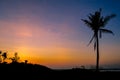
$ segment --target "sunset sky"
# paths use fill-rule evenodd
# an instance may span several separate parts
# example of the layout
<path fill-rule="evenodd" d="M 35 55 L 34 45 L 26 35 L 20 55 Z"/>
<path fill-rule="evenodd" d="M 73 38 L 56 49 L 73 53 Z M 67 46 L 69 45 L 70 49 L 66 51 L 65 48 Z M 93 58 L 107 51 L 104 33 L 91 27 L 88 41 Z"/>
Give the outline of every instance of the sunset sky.
<path fill-rule="evenodd" d="M 69 68 L 78 67 L 82 65 L 87 66 L 94 66 L 96 62 L 96 53 L 94 50 L 93 45 L 92 43 L 89 47 L 87 45 L 93 34 L 91 30 L 80 20 L 83 19 L 87 19 L 88 14 L 94 12 L 100 8 L 104 9 L 102 11 L 103 16 L 109 15 L 115 13 L 117 16 L 109 21 L 109 23 L 105 27 L 113 31 L 115 35 L 114 36 L 110 34 L 103 34 L 102 40 L 101 38 L 100 41 L 100 65 L 104 67 L 120 67 L 120 0 L 0 0 L 0 50 L 4 52 L 8 51 L 8 57 L 12 57 L 15 52 L 18 52 L 19 57 L 21 62 L 27 59 L 29 63 L 32 63 L 39 64 L 47 66 L 51 68 Z"/>

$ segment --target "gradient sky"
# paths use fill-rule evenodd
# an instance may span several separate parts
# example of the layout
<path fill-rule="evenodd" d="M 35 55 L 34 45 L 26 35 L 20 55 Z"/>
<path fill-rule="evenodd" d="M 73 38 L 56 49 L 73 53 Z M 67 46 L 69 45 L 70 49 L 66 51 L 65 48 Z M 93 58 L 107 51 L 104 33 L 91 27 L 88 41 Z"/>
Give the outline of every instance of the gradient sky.
<path fill-rule="evenodd" d="M 104 34 L 102 38 L 101 40 L 100 38 L 100 65 L 104 67 L 120 67 L 120 14 L 120 1 L 118 0 L 0 0 L 0 48 L 3 52 L 7 51 L 8 53 L 8 57 L 14 56 L 13 55 L 16 51 L 20 57 L 20 60 L 23 61 L 26 59 L 31 63 L 35 63 L 45 65 L 51 68 L 67 68 L 78 67 L 82 65 L 88 66 L 92 66 L 95 65 L 96 59 L 96 54 L 94 50 L 93 45 L 87 46 L 87 45 L 89 41 L 92 36 L 92 31 L 80 20 L 83 19 L 87 19 L 87 15 L 101 8 L 103 9 L 102 14 L 105 16 L 114 13 L 118 16 L 114 18 L 110 20 L 110 21 L 106 27 L 107 28 L 111 30 L 115 33 L 115 36 L 114 36 L 110 34 Z"/>

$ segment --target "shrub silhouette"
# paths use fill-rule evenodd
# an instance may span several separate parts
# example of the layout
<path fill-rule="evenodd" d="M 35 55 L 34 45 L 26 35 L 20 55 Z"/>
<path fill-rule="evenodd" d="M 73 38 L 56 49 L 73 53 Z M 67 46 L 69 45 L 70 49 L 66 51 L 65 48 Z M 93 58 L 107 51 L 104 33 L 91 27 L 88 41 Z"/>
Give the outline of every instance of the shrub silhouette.
<path fill-rule="evenodd" d="M 17 51 L 14 55 L 14 57 L 8 59 L 12 60 L 12 63 L 18 63 L 18 61 L 20 58 L 18 55 Z"/>
<path fill-rule="evenodd" d="M 7 52 L 5 52 L 2 54 L 3 60 L 4 63 L 6 58 L 7 60 Z"/>
<path fill-rule="evenodd" d="M 7 58 L 7 52 L 3 52 L 3 54 L 1 50 L 0 53 L 0 63 L 7 63 L 5 61 Z"/>
<path fill-rule="evenodd" d="M 0 51 L 0 63 L 2 63 L 2 51 Z"/>

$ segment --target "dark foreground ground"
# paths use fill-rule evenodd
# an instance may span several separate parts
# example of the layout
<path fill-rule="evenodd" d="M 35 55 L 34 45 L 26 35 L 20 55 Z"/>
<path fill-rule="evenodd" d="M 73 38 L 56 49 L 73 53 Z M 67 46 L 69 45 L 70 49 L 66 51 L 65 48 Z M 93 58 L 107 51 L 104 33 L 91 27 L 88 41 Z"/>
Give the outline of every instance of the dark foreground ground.
<path fill-rule="evenodd" d="M 120 71 L 107 71 L 96 73 L 96 72 L 92 70 L 82 69 L 70 69 L 66 70 L 68 69 L 64 70 L 54 70 L 44 66 L 40 65 L 32 64 L 16 63 L 12 63 L 10 64 L 0 64 L 0 80 L 120 80 Z"/>

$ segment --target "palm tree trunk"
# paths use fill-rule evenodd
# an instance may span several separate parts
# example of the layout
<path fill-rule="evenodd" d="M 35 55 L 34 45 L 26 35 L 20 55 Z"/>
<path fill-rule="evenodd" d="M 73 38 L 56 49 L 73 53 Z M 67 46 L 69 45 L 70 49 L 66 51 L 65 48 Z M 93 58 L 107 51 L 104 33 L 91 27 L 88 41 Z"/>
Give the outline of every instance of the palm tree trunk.
<path fill-rule="evenodd" d="M 97 40 L 97 48 L 96 61 L 96 72 L 99 72 L 99 41 L 98 32 L 96 36 Z"/>

